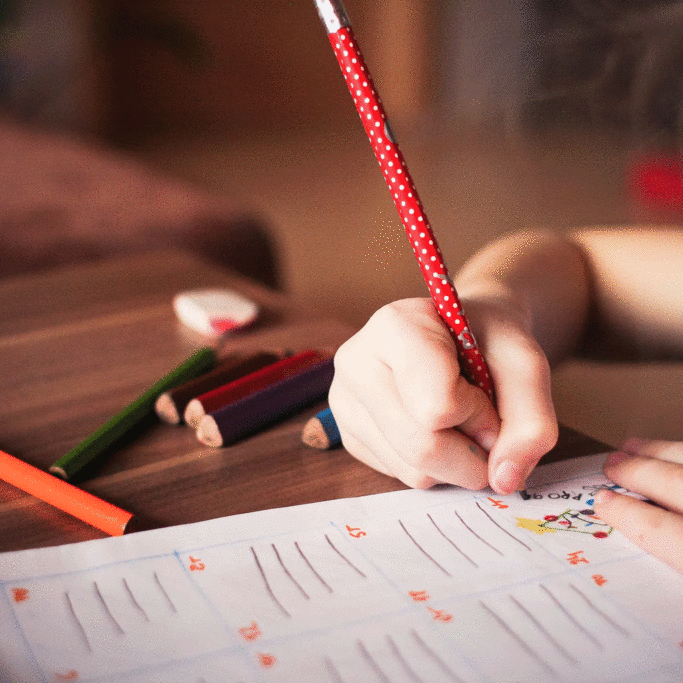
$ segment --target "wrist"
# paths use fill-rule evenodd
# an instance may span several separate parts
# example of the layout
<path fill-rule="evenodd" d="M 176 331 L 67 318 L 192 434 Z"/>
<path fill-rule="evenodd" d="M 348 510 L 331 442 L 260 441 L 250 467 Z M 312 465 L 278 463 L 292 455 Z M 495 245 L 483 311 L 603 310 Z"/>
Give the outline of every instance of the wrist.
<path fill-rule="evenodd" d="M 531 308 L 521 295 L 506 283 L 493 279 L 478 279 L 456 284 L 459 298 L 465 312 L 472 325 L 476 326 L 475 320 L 480 319 L 483 315 L 494 320 L 499 323 L 506 319 L 509 324 L 513 322 L 522 330 L 531 334 L 533 327 L 533 317 Z"/>

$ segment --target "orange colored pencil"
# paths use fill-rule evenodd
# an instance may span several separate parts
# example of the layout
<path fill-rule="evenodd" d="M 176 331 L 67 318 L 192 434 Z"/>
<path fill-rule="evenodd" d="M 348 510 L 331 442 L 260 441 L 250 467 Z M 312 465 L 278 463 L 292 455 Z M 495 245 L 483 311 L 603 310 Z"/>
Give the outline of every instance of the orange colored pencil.
<path fill-rule="evenodd" d="M 112 536 L 122 536 L 129 528 L 133 515 L 103 500 L 0 450 L 0 479 L 97 528 Z"/>

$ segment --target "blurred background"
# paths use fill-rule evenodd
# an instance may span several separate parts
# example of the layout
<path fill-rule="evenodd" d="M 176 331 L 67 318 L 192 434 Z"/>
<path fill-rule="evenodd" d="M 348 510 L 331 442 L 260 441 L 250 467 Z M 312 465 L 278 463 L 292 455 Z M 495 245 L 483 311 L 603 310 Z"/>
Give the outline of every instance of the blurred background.
<path fill-rule="evenodd" d="M 241 272 L 284 290 L 300 305 L 360 327 L 379 306 L 397 298 L 427 294 L 312 0 L 270 0 L 246 3 L 229 0 L 1 0 L 0 9 L 0 136 L 0 164 L 10 176 L 0 194 L 0 241 L 27 240 L 25 226 L 47 255 L 32 261 L 33 246 L 7 262 L 4 275 L 48 266 L 57 251 L 64 260 L 102 256 L 99 245 L 150 248 L 149 234 L 139 238 L 147 219 L 116 225 L 98 219 L 77 228 L 60 218 L 59 229 L 41 186 L 56 183 L 75 205 L 76 224 L 104 176 L 113 181 L 85 150 L 96 150 L 120 170 L 116 181 L 140 195 L 134 176 L 144 177 L 146 204 L 173 206 L 148 230 L 156 246 L 187 229 L 171 225 L 193 200 L 192 211 L 221 218 L 201 227 L 204 252 L 234 268 L 244 244 L 220 240 L 246 220 L 268 247 L 243 258 L 270 263 L 265 274 L 253 263 Z M 579 226 L 680 223 L 683 206 L 678 158 L 683 40 L 679 1 L 611 0 L 345 0 L 347 10 L 449 267 L 454 272 L 480 246 L 502 234 L 532 226 L 562 231 Z M 556 377 L 557 408 L 565 422 L 613 444 L 628 433 L 681 439 L 679 396 L 656 394 L 656 374 L 678 372 L 670 367 L 600 367 L 578 362 L 559 370 Z M 21 173 L 31 178 L 30 222 L 17 209 L 17 170 L 21 158 L 34 159 Z M 46 171 L 55 161 L 55 148 L 75 156 L 70 173 Z M 186 202 L 174 205 L 172 195 L 158 183 L 167 182 Z M 133 199 L 117 190 L 117 211 Z M 649 43 L 640 37 L 644 26 L 657 40 Z M 46 237 L 47 225 L 60 238 L 53 244 Z M 99 172 L 99 181 L 84 177 Z"/>

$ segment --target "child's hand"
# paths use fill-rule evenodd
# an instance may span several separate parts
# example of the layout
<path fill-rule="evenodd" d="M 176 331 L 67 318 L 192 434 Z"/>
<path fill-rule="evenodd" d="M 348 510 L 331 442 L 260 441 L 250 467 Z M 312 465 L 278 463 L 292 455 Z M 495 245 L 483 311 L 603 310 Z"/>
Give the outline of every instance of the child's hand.
<path fill-rule="evenodd" d="M 639 546 L 668 563 L 679 571 L 683 573 L 683 442 L 647 441 L 633 439 L 624 444 L 623 451 L 609 456 L 604 467 L 605 475 L 613 482 L 640 494 L 662 506 L 657 507 L 629 496 L 603 490 L 596 498 L 595 510 L 600 519 L 617 529 Z"/>
<path fill-rule="evenodd" d="M 346 449 L 362 462 L 415 488 L 426 488 L 442 481 L 472 489 L 481 489 L 489 483 L 502 494 L 520 488 L 540 457 L 554 445 L 557 437 L 557 425 L 550 396 L 550 374 L 546 358 L 527 330 L 522 319 L 507 302 L 465 303 L 471 325 L 483 335 L 477 339 L 490 368 L 495 386 L 498 414 L 482 390 L 471 385 L 461 376 L 454 342 L 429 299 L 407 299 L 387 305 L 374 314 L 363 329 L 340 348 L 335 357 L 335 375 L 328 399 Z"/>

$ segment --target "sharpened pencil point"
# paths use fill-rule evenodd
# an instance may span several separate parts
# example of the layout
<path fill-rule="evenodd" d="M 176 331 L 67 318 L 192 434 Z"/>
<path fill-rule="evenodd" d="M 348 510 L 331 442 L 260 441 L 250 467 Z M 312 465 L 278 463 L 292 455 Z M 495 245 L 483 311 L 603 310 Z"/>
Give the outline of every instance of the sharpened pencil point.
<path fill-rule="evenodd" d="M 201 418 L 197 427 L 196 435 L 198 440 L 205 445 L 217 448 L 223 446 L 223 438 L 216 422 L 210 415 L 206 415 Z"/>
<path fill-rule="evenodd" d="M 50 473 L 57 476 L 66 481 L 68 477 L 66 472 L 63 468 L 55 466 L 51 466 L 49 469 Z"/>
<path fill-rule="evenodd" d="M 187 425 L 195 429 L 197 429 L 201 420 L 204 417 L 205 413 L 202 403 L 196 398 L 190 401 L 187 406 L 184 415 L 184 419 Z"/>
<path fill-rule="evenodd" d="M 330 448 L 330 441 L 319 419 L 315 417 L 307 421 L 302 433 L 302 442 L 311 447 L 322 450 L 326 450 Z"/>
<path fill-rule="evenodd" d="M 181 418 L 175 404 L 168 393 L 163 393 L 157 400 L 155 404 L 155 411 L 160 420 L 169 424 L 180 424 Z"/>
<path fill-rule="evenodd" d="M 307 422 L 302 433 L 302 439 L 303 443 L 314 448 L 325 450 L 331 449 L 341 445 L 341 437 L 335 420 L 331 410 L 328 408 L 321 411 Z"/>

